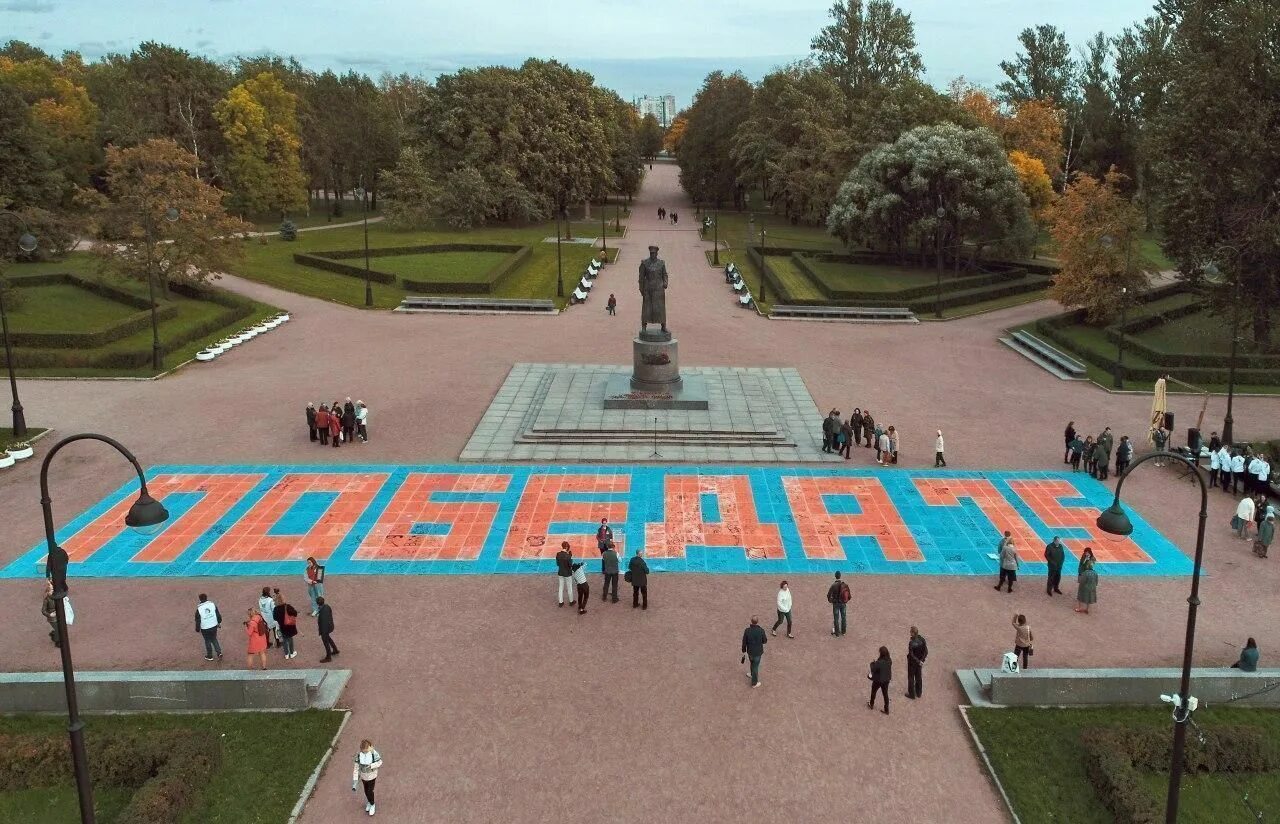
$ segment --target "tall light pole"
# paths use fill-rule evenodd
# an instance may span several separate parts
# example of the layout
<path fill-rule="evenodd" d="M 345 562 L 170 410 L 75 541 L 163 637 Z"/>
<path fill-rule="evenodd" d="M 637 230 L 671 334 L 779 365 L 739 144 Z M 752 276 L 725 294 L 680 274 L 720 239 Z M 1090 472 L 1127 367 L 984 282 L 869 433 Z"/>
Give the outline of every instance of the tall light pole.
<path fill-rule="evenodd" d="M 1165 816 L 1166 824 L 1176 824 L 1177 819 L 1187 726 L 1191 718 L 1192 711 L 1188 706 L 1197 612 L 1200 601 L 1198 593 L 1204 545 L 1204 537 L 1207 518 L 1207 489 L 1203 475 L 1197 470 L 1195 461 L 1181 456 L 1162 452 L 1156 452 L 1145 455 L 1133 462 L 1118 479 L 1113 504 L 1097 518 L 1096 523 L 1100 529 L 1112 535 L 1126 536 L 1132 533 L 1133 526 L 1120 504 L 1120 493 L 1126 479 L 1139 465 L 1154 458 L 1163 457 L 1183 462 L 1187 468 L 1186 473 L 1198 481 L 1201 493 L 1201 505 L 1199 515 L 1190 594 L 1187 600 L 1188 606 L 1180 687 L 1174 706 L 1174 731 Z"/>
<path fill-rule="evenodd" d="M 942 287 L 943 251 L 943 221 L 947 215 L 940 196 L 936 215 L 938 222 L 938 227 L 936 233 L 936 287 L 934 316 L 938 319 L 942 319 L 941 305 Z"/>
<path fill-rule="evenodd" d="M 59 441 L 44 457 L 40 475 L 41 502 L 47 547 L 46 573 L 52 582 L 57 636 L 59 643 L 68 715 L 68 731 L 82 824 L 93 824 L 95 818 L 91 780 L 83 734 L 84 724 L 79 715 L 66 612 L 68 553 L 57 544 L 48 483 L 48 471 L 53 457 L 67 444 L 82 440 L 96 440 L 112 446 L 132 464 L 137 474 L 140 486 L 139 496 L 125 516 L 126 526 L 150 535 L 158 531 L 170 515 L 163 505 L 150 496 L 143 471 L 134 455 L 117 441 L 109 437 L 91 433 L 70 436 Z"/>
<path fill-rule="evenodd" d="M 557 262 L 557 298 L 564 298 L 562 261 L 561 238 L 561 227 L 560 227 L 562 211 L 557 207 L 556 224 L 556 229 L 557 233 L 556 240 Z"/>
<path fill-rule="evenodd" d="M 766 236 L 765 218 L 762 214 L 760 231 L 761 253 L 761 273 L 760 295 L 758 303 L 766 301 L 767 279 Z"/>
<path fill-rule="evenodd" d="M 713 242 L 713 265 L 718 266 L 720 265 L 719 255 L 718 234 L 718 209 L 713 214 L 712 222 L 714 239 Z"/>
<path fill-rule="evenodd" d="M 607 247 L 607 218 L 606 214 L 607 202 L 607 198 L 602 198 L 601 206 L 600 210 L 601 216 L 602 233 L 601 237 L 603 260 L 602 265 L 608 264 Z"/>
<path fill-rule="evenodd" d="M 369 193 L 363 186 L 363 177 L 355 193 L 363 203 L 363 229 L 365 276 L 365 306 L 371 308 L 373 304 L 373 296 L 371 284 L 371 278 L 370 255 L 368 233 Z"/>
<path fill-rule="evenodd" d="M 151 323 L 153 335 L 152 356 L 152 368 L 157 371 L 163 369 L 163 357 L 158 330 L 158 308 L 155 287 L 154 258 L 153 252 L 155 243 L 153 219 L 150 208 L 144 205 L 143 216 L 146 251 L 146 266 L 151 312 Z M 170 223 L 176 222 L 181 215 L 175 207 L 168 207 L 163 214 L 164 219 Z"/>
<path fill-rule="evenodd" d="M 1237 267 L 1232 301 L 1231 342 L 1227 403 L 1227 408 L 1222 431 L 1222 440 L 1228 445 L 1232 444 L 1233 426 L 1233 403 L 1235 375 L 1238 352 L 1241 296 L 1240 274 Z M 1212 261 L 1204 267 L 1205 275 L 1213 282 L 1222 283 L 1222 274 L 1217 265 Z M 1230 250 L 1238 261 L 1239 249 L 1231 244 L 1219 244 L 1218 251 Z"/>
<path fill-rule="evenodd" d="M 1120 291 L 1121 321 L 1117 336 L 1117 361 L 1113 373 L 1113 388 L 1119 389 L 1123 388 L 1124 367 L 1123 363 L 1124 349 L 1124 330 L 1127 320 L 1127 287 L 1122 286 Z M 1127 277 L 1131 259 L 1132 242 L 1130 237 L 1126 235 L 1126 247 L 1124 267 L 1122 275 Z M 1099 242 L 1109 250 L 1115 245 L 1115 239 L 1110 235 L 1103 235 Z"/>
<path fill-rule="evenodd" d="M 0 283 L 0 328 L 2 328 L 7 369 L 11 390 L 12 403 L 11 408 L 13 438 L 20 440 L 27 434 L 24 411 L 19 398 L 16 382 L 15 365 L 9 335 L 3 285 Z M 6 210 L 0 212 L 0 216 L 6 216 L 18 222 L 22 228 L 17 244 L 20 251 L 28 254 L 36 250 L 38 241 L 35 236 L 31 234 L 26 223 L 19 215 Z"/>

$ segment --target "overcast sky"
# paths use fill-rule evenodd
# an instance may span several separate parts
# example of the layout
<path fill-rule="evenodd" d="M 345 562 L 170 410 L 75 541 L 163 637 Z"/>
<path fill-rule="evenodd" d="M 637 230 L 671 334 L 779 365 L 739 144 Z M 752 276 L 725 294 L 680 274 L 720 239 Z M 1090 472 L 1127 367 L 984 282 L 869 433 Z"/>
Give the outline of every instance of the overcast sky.
<path fill-rule="evenodd" d="M 626 99 L 638 94 L 675 93 L 678 107 L 685 107 L 708 71 L 740 69 L 754 81 L 771 68 L 806 55 L 811 38 L 826 23 L 830 0 L 353 0 L 0 0 L 0 39 L 23 39 L 54 53 L 73 48 L 91 59 L 110 51 L 128 51 L 144 40 L 156 40 L 221 60 L 233 55 L 270 53 L 295 56 L 309 68 L 354 69 L 372 74 L 404 71 L 432 76 L 466 66 L 518 62 L 528 56 L 555 58 L 589 71 Z M 1046 22 L 1061 27 L 1076 47 L 1098 29 L 1113 34 L 1151 13 L 1152 0 L 898 0 L 898 6 L 912 14 L 928 80 L 941 87 L 959 74 L 987 86 L 1000 79 L 998 63 L 1014 54 L 1020 29 Z"/>

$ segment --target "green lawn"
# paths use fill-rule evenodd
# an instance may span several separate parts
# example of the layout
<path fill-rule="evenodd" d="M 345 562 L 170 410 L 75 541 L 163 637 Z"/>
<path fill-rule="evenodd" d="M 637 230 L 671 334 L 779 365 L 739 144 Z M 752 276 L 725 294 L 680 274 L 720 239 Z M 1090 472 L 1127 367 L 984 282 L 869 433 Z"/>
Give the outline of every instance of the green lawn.
<path fill-rule="evenodd" d="M 843 251 L 843 246 L 822 227 L 792 226 L 781 217 L 755 212 L 755 222 L 751 222 L 752 213 L 744 212 L 722 211 L 717 214 L 719 219 L 718 236 L 722 244 L 727 244 L 732 248 L 761 244 L 760 232 L 763 225 L 765 232 L 765 247 L 805 248 L 820 251 Z M 714 232 L 705 232 L 708 242 L 714 238 Z M 682 214 L 681 223 L 686 218 Z M 693 218 L 695 226 L 697 219 Z"/>
<path fill-rule="evenodd" d="M 314 770 L 340 724 L 342 715 L 336 712 L 308 711 L 297 713 L 233 713 L 178 715 L 124 715 L 90 716 L 85 735 L 90 738 L 98 731 L 115 730 L 140 732 L 177 729 L 206 730 L 218 735 L 222 745 L 222 765 L 204 788 L 202 799 L 181 820 L 180 824 L 275 824 L 286 820 L 310 773 Z M 53 793 L 48 790 L 0 793 L 0 821 L 27 824 L 64 824 L 75 819 L 75 788 L 69 786 Z M 65 720 L 54 716 L 0 716 L 0 733 L 45 733 L 65 740 Z M 109 824 L 129 798 L 104 787 L 95 787 L 100 824 Z"/>
<path fill-rule="evenodd" d="M 281 289 L 359 307 L 364 305 L 364 279 L 319 270 L 295 263 L 292 254 L 311 253 L 362 248 L 363 236 L 361 226 L 327 231 L 300 234 L 295 243 L 269 238 L 265 244 L 255 239 L 246 244 L 246 260 L 236 265 L 235 274 Z M 532 246 L 533 252 L 530 261 L 503 281 L 493 295 L 501 297 L 532 298 L 555 298 L 557 269 L 556 244 L 543 242 L 546 237 L 555 237 L 555 224 L 549 223 L 520 228 L 492 227 L 468 231 L 396 230 L 382 223 L 369 226 L 370 248 L 456 243 L 499 243 Z M 587 263 L 600 250 L 584 244 L 564 243 L 561 248 L 566 297 L 580 277 Z M 373 283 L 375 308 L 395 308 L 408 292 L 396 284 Z M 374 260 L 375 269 L 395 258 L 385 257 Z"/>
<path fill-rule="evenodd" d="M 13 436 L 13 429 L 5 427 L 0 427 L 0 450 L 3 450 L 16 440 Z M 45 431 L 43 428 L 28 426 L 26 435 L 23 439 L 29 441 Z M 9 416 L 7 413 L 4 419 L 9 420 Z M 4 821 L 3 817 L 0 817 L 0 821 Z"/>
<path fill-rule="evenodd" d="M 782 283 L 790 300 L 823 300 L 824 296 L 807 276 L 796 265 L 790 256 L 771 256 L 767 257 L 768 266 Z"/>
<path fill-rule="evenodd" d="M 1079 734 L 1084 728 L 1115 725 L 1160 727 L 1172 730 L 1168 710 L 1161 708 L 1087 708 L 1053 709 L 1025 708 L 994 709 L 972 708 L 967 714 L 1022 822 L 1070 822 L 1074 824 L 1104 824 L 1114 819 L 1096 797 L 1086 774 Z M 1255 821 L 1241 801 L 1243 789 L 1247 787 L 1255 807 L 1269 811 L 1280 809 L 1280 772 L 1245 776 L 1207 775 L 1187 777 L 1182 784 L 1180 821 L 1231 824 Z M 1271 741 L 1280 741 L 1280 711 L 1234 708 L 1203 708 L 1195 718 L 1200 726 L 1211 729 L 1214 725 L 1247 724 L 1271 730 Z M 1166 774 L 1154 773 L 1145 777 L 1146 786 L 1162 800 L 1168 781 Z"/>
<path fill-rule="evenodd" d="M 97 329 L 137 313 L 138 309 L 67 283 L 43 286 L 23 287 L 23 304 L 11 313 L 15 331 L 84 331 Z M 175 292 L 168 299 L 160 298 L 160 305 L 172 304 L 178 308 L 175 316 L 160 319 L 159 332 L 162 341 L 185 335 L 195 328 L 216 318 L 227 309 L 221 305 L 180 295 Z M 165 368 L 171 368 L 191 359 L 198 350 L 228 333 L 250 326 L 279 312 L 275 307 L 253 302 L 253 311 L 244 319 L 196 339 L 164 355 Z M 94 257 L 86 253 L 73 253 L 63 261 L 10 265 L 3 273 L 16 278 L 26 274 L 63 272 L 98 277 Z M 14 355 L 18 373 L 25 376 L 144 377 L 156 374 L 151 368 L 122 369 L 23 367 L 22 349 L 16 349 Z M 92 350 L 96 354 L 151 349 L 152 331 L 148 325 L 131 335 Z M 142 282 L 112 279 L 112 286 L 144 298 L 148 295 L 148 286 Z"/>
<path fill-rule="evenodd" d="M 806 261 L 816 274 L 830 287 L 857 291 L 888 292 L 936 284 L 937 270 L 914 267 L 874 264 L 858 264 L 835 262 L 806 256 Z M 944 283 L 955 278 L 951 269 L 943 270 L 942 278 Z M 973 276 L 972 272 L 963 272 L 961 276 Z"/>
<path fill-rule="evenodd" d="M 483 279 L 486 273 L 508 258 L 508 254 L 497 252 L 442 252 L 425 254 L 386 256 L 371 259 L 371 267 L 375 270 L 414 280 L 431 281 L 446 280 L 455 281 Z M 361 265 L 362 260 L 348 261 L 352 265 Z"/>

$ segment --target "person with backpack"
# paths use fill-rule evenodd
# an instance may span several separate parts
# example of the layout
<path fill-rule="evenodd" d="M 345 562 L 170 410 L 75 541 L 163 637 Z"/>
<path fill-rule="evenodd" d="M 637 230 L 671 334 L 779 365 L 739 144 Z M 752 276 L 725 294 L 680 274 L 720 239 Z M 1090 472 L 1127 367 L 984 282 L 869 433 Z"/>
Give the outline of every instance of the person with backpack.
<path fill-rule="evenodd" d="M 831 635 L 836 636 L 843 636 L 847 630 L 847 605 L 851 598 L 851 593 L 847 583 L 841 580 L 841 573 L 836 571 L 834 580 L 828 589 L 827 598 L 833 609 L 833 629 Z"/>
<path fill-rule="evenodd" d="M 887 647 L 880 646 L 878 658 L 870 663 L 867 676 L 871 683 L 871 697 L 867 706 L 873 710 L 877 691 L 883 694 L 884 705 L 882 710 L 884 714 L 889 714 L 889 693 L 888 689 L 892 675 L 892 663 Z"/>
<path fill-rule="evenodd" d="M 906 697 L 910 699 L 916 699 L 922 697 L 922 676 L 923 666 L 928 654 L 928 649 L 926 640 L 919 632 L 917 627 L 911 626 L 907 652 L 907 675 L 908 681 Z"/>
<path fill-rule="evenodd" d="M 244 623 L 247 637 L 247 669 L 253 670 L 253 660 L 256 654 L 259 658 L 262 670 L 267 670 L 267 658 L 266 651 L 269 645 L 269 631 L 265 620 L 257 608 L 248 608 L 247 613 L 247 619 Z"/>
<path fill-rule="evenodd" d="M 375 816 L 375 784 L 382 762 L 381 755 L 374 749 L 371 740 L 365 739 L 360 742 L 360 748 L 354 759 L 352 779 L 352 792 L 356 791 L 358 782 L 363 788 L 366 800 L 365 809 L 369 816 Z"/>
<path fill-rule="evenodd" d="M 279 628 L 285 659 L 291 659 L 296 657 L 295 638 L 298 632 L 297 627 L 297 620 L 298 612 L 294 607 L 285 601 L 279 589 L 274 589 L 274 597 L 273 616 Z"/>
<path fill-rule="evenodd" d="M 268 633 L 268 647 L 274 642 L 275 646 L 282 646 L 279 631 L 279 625 L 274 616 L 275 601 L 271 594 L 270 587 L 264 586 L 261 591 L 261 595 L 258 600 L 258 611 L 267 625 Z"/>

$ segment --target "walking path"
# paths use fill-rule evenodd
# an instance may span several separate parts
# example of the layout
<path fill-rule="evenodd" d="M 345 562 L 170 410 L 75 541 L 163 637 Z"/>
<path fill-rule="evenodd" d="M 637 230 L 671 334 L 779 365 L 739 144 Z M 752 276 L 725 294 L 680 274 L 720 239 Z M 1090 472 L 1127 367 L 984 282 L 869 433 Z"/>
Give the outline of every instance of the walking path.
<path fill-rule="evenodd" d="M 546 576 L 334 576 L 327 582 L 354 714 L 339 746 L 344 759 L 368 736 L 387 760 L 379 785 L 379 815 L 384 822 L 758 821 L 769 810 L 801 811 L 801 818 L 990 823 L 1003 815 L 955 709 L 961 695 L 946 673 L 958 667 L 994 665 L 1012 641 L 1009 615 L 1024 611 L 1036 626 L 1038 666 L 1176 666 L 1180 661 L 1187 578 L 1101 578 L 1098 606 L 1089 617 L 1074 614 L 1067 599 L 1047 599 L 1033 576 L 1011 594 L 994 593 L 985 577 L 854 575 L 849 636 L 830 638 L 825 575 L 792 575 L 797 638 L 769 638 L 759 690 L 747 689 L 737 644 L 752 612 L 770 615 L 779 576 L 658 574 L 652 576 L 648 611 L 592 601 L 586 615 L 554 607 L 554 581 Z M 672 165 L 656 164 L 636 202 L 619 263 L 605 268 L 596 290 L 619 296 L 619 316 L 607 316 L 602 299 L 547 317 L 402 315 L 361 311 L 227 277 L 227 285 L 291 311 L 294 319 L 258 344 L 154 382 L 20 381 L 28 421 L 64 434 L 96 430 L 118 437 L 147 465 L 320 465 L 347 472 L 369 464 L 451 464 L 514 362 L 630 363 L 638 306 L 635 268 L 649 243 L 660 245 L 672 276 L 668 313 L 686 365 L 795 366 L 822 409 L 862 406 L 902 431 L 902 468 L 928 470 L 935 429 L 946 431 L 948 463 L 956 470 L 1059 470 L 1060 434 L 1068 418 L 1090 433 L 1107 425 L 1141 439 L 1151 399 L 1057 380 L 995 342 L 1000 329 L 1055 311 L 1046 301 L 958 321 L 911 326 L 772 322 L 738 307 L 720 272 L 706 266 L 696 228 L 657 223 L 659 204 L 693 217 Z M 75 579 L 75 661 L 83 669 L 172 669 L 204 665 L 189 619 L 196 595 L 204 589 L 231 615 L 270 582 L 301 602 L 301 575 L 284 570 L 246 578 Z M 1254 635 L 1264 650 L 1280 649 L 1280 606 L 1274 596 L 1280 566 L 1254 558 L 1227 526 L 1235 500 L 1212 494 L 1196 663 L 1228 664 L 1245 635 Z M 104 446 L 79 443 L 61 452 L 50 475 L 55 520 L 66 523 L 129 481 L 129 465 Z M 55 670 L 59 663 L 36 610 L 42 591 L 37 581 L 0 579 L 0 649 L 11 668 Z M 1196 488 L 1147 464 L 1125 486 L 1125 501 L 1187 554 L 1194 545 Z M 901 657 L 912 623 L 930 640 L 924 699 L 908 703 L 897 684 L 889 717 L 865 709 L 866 666 L 882 643 Z M 0 474 L 0 565 L 10 564 L 42 539 L 37 470 L 33 462 Z M 307 441 L 302 408 L 349 395 L 370 403 L 370 443 L 321 452 Z M 302 821 L 330 823 L 358 813 L 340 757 L 322 779 Z M 1237 398 L 1233 413 L 1240 434 L 1272 435 L 1280 398 Z M 1195 422 L 1201 399 L 1175 397 L 1178 429 Z M 321 650 L 309 624 L 300 637 L 300 666 Z M 1204 429 L 1222 419 L 1226 400 L 1212 398 Z M 867 469 L 866 449 L 850 463 Z"/>

